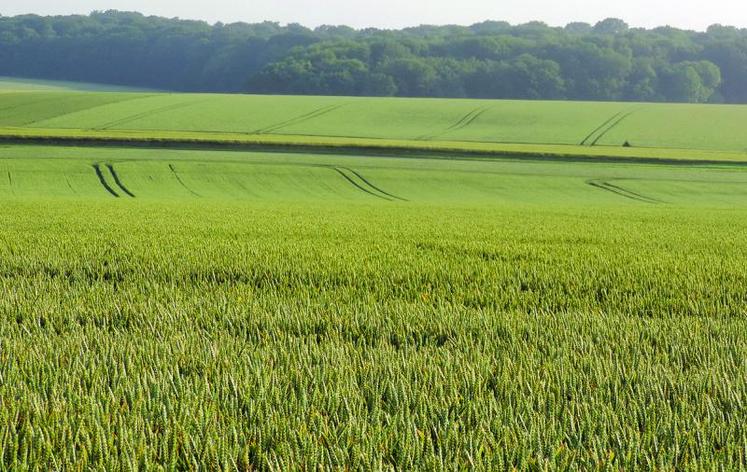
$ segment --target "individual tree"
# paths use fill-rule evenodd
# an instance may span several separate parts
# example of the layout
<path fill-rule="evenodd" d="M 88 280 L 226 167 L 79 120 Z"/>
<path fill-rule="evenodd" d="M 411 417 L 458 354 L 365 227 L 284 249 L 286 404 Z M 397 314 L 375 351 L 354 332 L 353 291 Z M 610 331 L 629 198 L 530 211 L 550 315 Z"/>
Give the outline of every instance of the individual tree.
<path fill-rule="evenodd" d="M 608 18 L 599 22 L 593 27 L 593 31 L 597 33 L 604 34 L 610 34 L 615 35 L 623 33 L 629 31 L 629 25 L 624 21 L 620 19 L 614 18 Z"/>

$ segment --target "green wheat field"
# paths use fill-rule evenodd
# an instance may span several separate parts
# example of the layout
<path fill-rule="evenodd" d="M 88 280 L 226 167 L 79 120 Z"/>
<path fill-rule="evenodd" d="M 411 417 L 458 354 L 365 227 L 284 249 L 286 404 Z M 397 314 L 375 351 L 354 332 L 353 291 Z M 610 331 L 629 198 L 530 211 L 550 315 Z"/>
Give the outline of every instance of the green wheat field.
<path fill-rule="evenodd" d="M 747 142 L 745 106 L 200 95 L 73 90 L 66 84 L 7 81 L 0 81 L 0 470 L 738 470 L 747 468 Z"/>

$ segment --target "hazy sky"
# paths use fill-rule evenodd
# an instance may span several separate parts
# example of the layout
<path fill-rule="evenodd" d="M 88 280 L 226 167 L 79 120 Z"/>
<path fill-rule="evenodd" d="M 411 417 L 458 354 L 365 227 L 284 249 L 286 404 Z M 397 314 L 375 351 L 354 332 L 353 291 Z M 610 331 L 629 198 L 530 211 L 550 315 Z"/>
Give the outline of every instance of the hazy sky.
<path fill-rule="evenodd" d="M 229 22 L 241 21 L 254 22 L 269 20 L 285 23 L 296 22 L 309 26 L 324 24 L 345 24 L 356 27 L 370 26 L 395 28 L 424 24 L 470 24 L 489 19 L 521 23 L 533 20 L 541 20 L 553 25 L 563 25 L 571 21 L 595 22 L 606 17 L 620 17 L 633 25 L 649 27 L 667 25 L 693 29 L 705 29 L 709 24 L 717 23 L 747 27 L 747 0 L 481 0 L 198 0 L 0 0 L 0 14 L 8 16 L 25 13 L 52 14 L 88 13 L 93 10 L 133 10 L 163 16 Z"/>

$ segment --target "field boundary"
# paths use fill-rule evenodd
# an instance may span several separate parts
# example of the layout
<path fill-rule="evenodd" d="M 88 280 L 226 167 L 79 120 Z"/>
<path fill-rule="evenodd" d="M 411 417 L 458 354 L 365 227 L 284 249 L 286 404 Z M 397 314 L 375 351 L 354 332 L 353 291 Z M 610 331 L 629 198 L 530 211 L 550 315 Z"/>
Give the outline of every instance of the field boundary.
<path fill-rule="evenodd" d="M 482 143 L 459 141 L 441 141 L 387 140 L 356 138 L 333 138 L 286 135 L 217 135 L 194 133 L 170 133 L 148 134 L 123 131 L 98 132 L 89 130 L 5 129 L 0 128 L 0 144 L 24 144 L 77 147 L 102 147 L 241 151 L 379 156 L 386 157 L 422 157 L 456 159 L 465 158 L 519 158 L 541 160 L 587 161 L 602 160 L 606 162 L 694 165 L 747 165 L 747 153 L 710 150 L 603 146 L 593 146 L 511 143 Z"/>

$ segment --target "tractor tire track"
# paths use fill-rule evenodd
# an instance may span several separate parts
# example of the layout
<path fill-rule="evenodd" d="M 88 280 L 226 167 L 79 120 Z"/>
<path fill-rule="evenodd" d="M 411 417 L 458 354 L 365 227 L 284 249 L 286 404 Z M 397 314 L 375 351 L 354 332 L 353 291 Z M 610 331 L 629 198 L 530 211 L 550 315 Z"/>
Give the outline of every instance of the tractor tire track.
<path fill-rule="evenodd" d="M 38 100 L 34 100 L 2 108 L 0 108 L 0 111 L 5 112 L 5 111 L 14 110 L 21 108 L 26 108 L 30 106 L 38 105 L 39 104 L 53 102 L 65 100 L 68 97 L 62 97 L 56 96 L 54 97 L 46 97 Z"/>
<path fill-rule="evenodd" d="M 195 196 L 201 198 L 201 195 L 196 192 L 186 185 L 177 172 L 173 164 L 169 164 L 169 167 L 172 173 L 180 185 L 184 188 L 189 192 Z"/>
<path fill-rule="evenodd" d="M 358 189 L 372 196 L 389 201 L 393 201 L 392 198 L 376 193 L 366 188 L 362 185 L 357 182 L 351 177 L 344 172 L 344 168 L 334 167 L 329 167 L 342 176 L 348 182 Z"/>
<path fill-rule="evenodd" d="M 126 188 L 120 179 L 114 168 L 112 164 L 106 164 L 106 165 L 116 184 L 124 193 L 133 198 L 135 198 L 134 194 Z"/>
<path fill-rule="evenodd" d="M 69 111 L 66 111 L 56 115 L 49 117 L 45 117 L 26 122 L 21 125 L 26 126 L 34 125 L 38 123 L 42 123 L 47 121 L 59 119 L 65 116 L 69 115 L 73 115 L 80 112 L 84 112 L 103 107 L 109 105 L 125 103 L 126 102 L 143 98 L 148 98 L 146 97 L 138 97 L 134 98 L 128 98 L 99 104 Z"/>
<path fill-rule="evenodd" d="M 96 175 L 100 183 L 109 194 L 116 198 L 120 198 L 120 196 L 109 184 L 106 180 L 104 174 L 101 169 L 100 164 L 97 163 L 92 165 Z"/>
<path fill-rule="evenodd" d="M 340 104 L 336 105 L 333 105 L 322 107 L 300 116 L 254 131 L 253 134 L 270 134 L 283 128 L 300 124 L 333 112 L 341 108 L 344 104 Z"/>
<path fill-rule="evenodd" d="M 597 133 L 601 131 L 607 126 L 625 112 L 622 111 L 617 113 L 611 117 L 595 129 L 580 142 L 580 145 L 586 145 L 586 143 L 594 137 Z"/>
<path fill-rule="evenodd" d="M 468 122 L 471 118 L 479 113 L 483 109 L 477 108 L 472 110 L 468 113 L 460 118 L 457 122 L 454 123 L 445 130 L 447 131 L 457 129 L 463 126 L 463 124 Z"/>
<path fill-rule="evenodd" d="M 65 179 L 66 183 L 68 187 L 74 195 L 77 195 L 78 192 L 75 190 L 70 181 L 68 176 L 66 174 Z"/>
<path fill-rule="evenodd" d="M 348 168 L 341 168 L 350 172 L 367 185 L 378 192 L 382 194 L 397 200 L 404 201 L 410 201 L 408 200 L 392 194 L 380 188 L 372 183 L 362 175 L 356 171 L 352 169 Z"/>
<path fill-rule="evenodd" d="M 616 194 L 617 195 L 629 199 L 650 204 L 656 204 L 663 203 L 660 201 L 623 188 L 608 181 L 599 179 L 592 179 L 585 182 L 589 185 L 595 188 Z"/>
<path fill-rule="evenodd" d="M 230 181 L 237 187 L 247 196 L 251 198 L 256 198 L 258 195 L 254 192 L 243 182 L 235 174 L 231 176 Z"/>
<path fill-rule="evenodd" d="M 491 108 L 486 107 L 481 109 L 480 109 L 475 112 L 462 123 L 455 126 L 449 129 L 449 131 L 455 131 L 460 130 L 466 128 L 472 124 L 483 115 Z"/>
<path fill-rule="evenodd" d="M 638 110 L 633 110 L 621 116 L 616 120 L 608 127 L 599 134 L 590 144 L 590 146 L 594 146 L 605 136 L 612 130 L 620 124 L 626 119 L 635 113 Z"/>
<path fill-rule="evenodd" d="M 480 107 L 472 110 L 443 131 L 428 135 L 424 135 L 418 138 L 422 140 L 430 140 L 441 136 L 450 132 L 461 130 L 469 126 L 482 116 L 485 112 L 489 111 L 490 107 Z"/>
<path fill-rule="evenodd" d="M 150 110 L 107 123 L 103 125 L 93 128 L 96 130 L 108 130 L 112 128 L 133 122 L 138 120 L 144 118 L 158 114 L 193 106 L 205 101 L 204 99 L 200 101 L 195 101 L 183 102 L 162 107 Z"/>
<path fill-rule="evenodd" d="M 66 97 L 58 97 L 48 98 L 36 101 L 26 103 L 19 105 L 6 108 L 1 110 L 2 111 L 13 110 L 21 108 L 25 108 L 36 105 L 41 104 L 50 104 L 60 102 L 65 102 L 70 97 Z M 46 116 L 42 118 L 29 120 L 29 121 L 18 122 L 13 126 L 28 126 L 40 122 L 58 118 L 59 117 L 69 113 L 64 112 L 57 115 L 50 116 Z"/>

